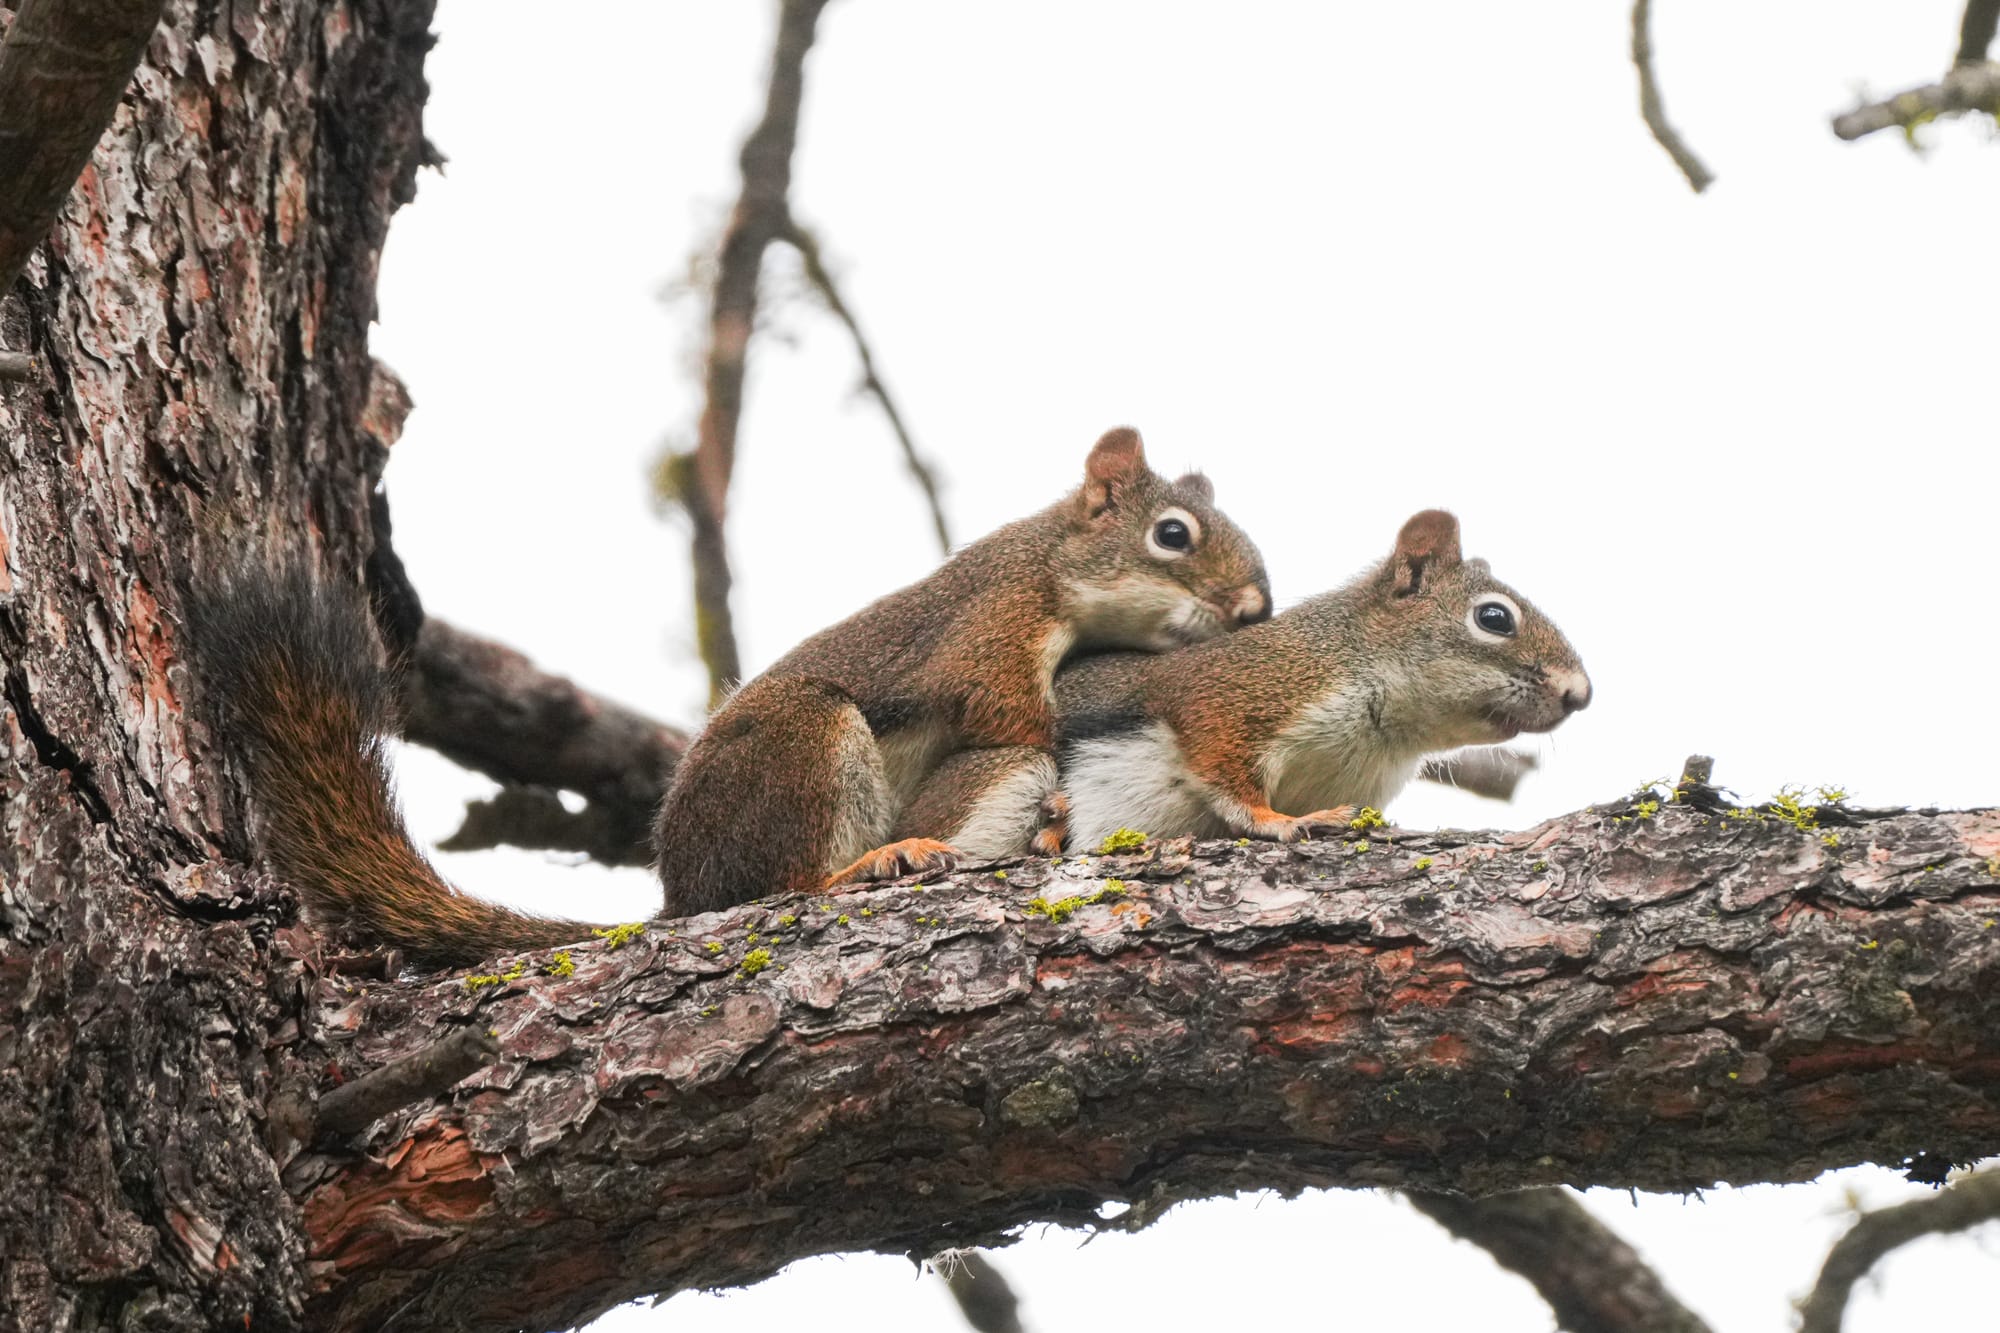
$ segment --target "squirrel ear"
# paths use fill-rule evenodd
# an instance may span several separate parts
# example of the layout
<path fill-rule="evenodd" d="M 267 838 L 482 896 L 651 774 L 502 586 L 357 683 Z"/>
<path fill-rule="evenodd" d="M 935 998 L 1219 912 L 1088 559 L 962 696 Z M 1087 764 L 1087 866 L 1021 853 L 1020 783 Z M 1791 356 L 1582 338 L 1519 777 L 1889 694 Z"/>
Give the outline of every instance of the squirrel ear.
<path fill-rule="evenodd" d="M 1093 447 L 1086 464 L 1086 478 L 1083 495 L 1086 512 L 1094 518 L 1112 507 L 1118 490 L 1144 476 L 1148 470 L 1139 433 L 1129 426 L 1108 430 Z"/>
<path fill-rule="evenodd" d="M 1212 503 L 1214 496 L 1213 485 L 1209 478 L 1199 472 L 1190 472 L 1176 479 L 1173 484 L 1175 489 L 1192 493 L 1195 497 L 1203 502 Z"/>
<path fill-rule="evenodd" d="M 1421 592 L 1438 571 L 1454 567 L 1461 563 L 1458 523 L 1454 516 L 1442 510 L 1426 510 L 1415 515 L 1405 523 L 1399 534 L 1395 551 L 1390 562 L 1394 592 L 1397 597 L 1409 597 Z"/>

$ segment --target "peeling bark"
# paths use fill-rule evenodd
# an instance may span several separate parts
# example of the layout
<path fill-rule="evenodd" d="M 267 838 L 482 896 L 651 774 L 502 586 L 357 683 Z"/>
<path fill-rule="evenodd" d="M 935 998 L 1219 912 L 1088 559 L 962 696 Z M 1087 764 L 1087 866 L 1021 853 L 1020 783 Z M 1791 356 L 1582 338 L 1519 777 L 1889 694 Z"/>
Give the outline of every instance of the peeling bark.
<path fill-rule="evenodd" d="M 0 387 L 0 1068 L 0 1330 L 296 1328 L 307 1290 L 306 1240 L 268 1144 L 295 1132 L 313 1082 L 293 1049 L 309 1011 L 296 964 L 273 951 L 274 926 L 289 917 L 283 893 L 218 850 L 233 845 L 235 799 L 206 736 L 185 726 L 174 642 L 176 587 L 195 555 L 310 541 L 334 569 L 357 570 L 365 550 L 368 487 L 381 455 L 356 426 L 370 381 L 365 350 L 377 257 L 391 209 L 410 194 L 418 158 L 428 4 L 254 0 L 229 6 L 172 0 L 120 105 L 38 251 L 0 302 L 0 343 L 33 355 L 33 383 Z"/>
<path fill-rule="evenodd" d="M 325 998 L 333 1066 L 351 1077 L 469 1023 L 498 1032 L 502 1058 L 443 1099 L 383 1121 L 355 1143 L 321 1145 L 288 1165 L 325 1277 L 314 1320 L 327 1329 L 371 1329 L 396 1310 L 399 1329 L 564 1326 L 643 1294 L 753 1281 L 815 1252 L 994 1244 L 1020 1224 L 1140 1225 L 1177 1200 L 1238 1190 L 1387 1185 L 1476 1194 L 1556 1183 L 1680 1191 L 1726 1182 L 1799 1180 L 1854 1162 L 1973 1158 L 2000 1146 L 2000 813 L 1825 812 L 1840 833 L 1671 805 L 1649 819 L 1628 808 L 1581 813 L 1516 835 L 1432 835 L 1376 830 L 1366 839 L 1291 847 L 1169 844 L 1141 856 L 960 872 L 928 886 L 774 902 L 652 927 L 619 949 L 592 942 L 558 958 L 536 954 L 514 980 L 357 983 Z M 1033 901 L 1107 889 L 1124 887 L 1069 913 Z"/>

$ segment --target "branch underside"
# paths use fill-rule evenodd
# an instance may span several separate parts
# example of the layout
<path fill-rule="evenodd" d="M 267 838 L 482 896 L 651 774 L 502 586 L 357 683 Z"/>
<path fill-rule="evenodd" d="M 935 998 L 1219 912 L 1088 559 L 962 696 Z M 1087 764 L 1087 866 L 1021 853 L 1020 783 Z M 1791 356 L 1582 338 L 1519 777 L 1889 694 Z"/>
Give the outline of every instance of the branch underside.
<path fill-rule="evenodd" d="M 1968 1160 L 2000 1147 L 2000 813 L 1822 812 L 1840 831 L 1668 805 L 1652 818 L 1599 809 L 1508 836 L 1371 831 L 1340 842 L 1288 846 L 1166 843 L 1143 854 L 959 872 L 936 883 L 786 900 L 653 926 L 623 947 L 580 946 L 561 959 L 537 956 L 510 982 L 365 983 L 327 998 L 335 1061 L 355 1075 L 475 1021 L 500 1035 L 502 1060 L 439 1101 L 376 1124 L 359 1152 L 301 1156 L 287 1169 L 328 1282 L 319 1312 L 324 1328 L 370 1328 L 398 1308 L 398 1328 L 562 1326 L 644 1294 L 750 1282 L 815 1252 L 992 1244 L 1025 1222 L 1136 1226 L 1180 1199 L 1254 1189 L 1381 1185 L 1478 1194 L 1556 1183 L 1677 1191 L 1728 1182 L 1800 1180 L 1857 1161 Z M 1071 913 L 1037 901 L 1095 895 Z M 1100 1220 L 1104 1203 L 1132 1205 L 1116 1224 Z"/>

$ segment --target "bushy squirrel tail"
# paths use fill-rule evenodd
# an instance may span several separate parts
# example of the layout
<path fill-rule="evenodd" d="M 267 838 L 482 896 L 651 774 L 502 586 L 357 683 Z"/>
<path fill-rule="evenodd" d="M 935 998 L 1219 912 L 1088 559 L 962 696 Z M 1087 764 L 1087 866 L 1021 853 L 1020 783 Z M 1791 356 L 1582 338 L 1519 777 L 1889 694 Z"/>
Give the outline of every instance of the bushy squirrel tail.
<path fill-rule="evenodd" d="M 414 845 L 395 803 L 385 740 L 398 729 L 397 675 L 380 660 L 366 596 L 358 587 L 328 583 L 303 568 L 239 570 L 189 589 L 184 646 L 219 738 L 244 767 L 261 823 L 263 851 L 272 870 L 299 891 L 318 926 L 350 932 L 364 943 L 400 947 L 420 966 L 462 966 L 504 953 L 545 948 L 589 938 L 590 926 L 572 921 L 528 916 L 463 895 L 444 880 Z"/>

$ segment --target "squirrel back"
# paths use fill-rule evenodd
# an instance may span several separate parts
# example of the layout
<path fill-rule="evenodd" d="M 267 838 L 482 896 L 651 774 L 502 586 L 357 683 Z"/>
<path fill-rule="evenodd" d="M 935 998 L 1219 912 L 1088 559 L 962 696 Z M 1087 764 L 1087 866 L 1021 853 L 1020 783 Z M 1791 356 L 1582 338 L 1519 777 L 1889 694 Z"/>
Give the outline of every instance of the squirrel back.
<path fill-rule="evenodd" d="M 425 967 L 468 964 L 497 953 L 550 947 L 589 938 L 588 924 L 526 915 L 467 896 L 445 882 L 413 843 L 396 805 L 385 743 L 398 724 L 398 676 L 382 661 L 366 596 L 357 586 L 328 583 L 300 567 L 248 567 L 192 587 L 186 599 L 184 642 L 219 741 L 241 762 L 255 803 L 266 859 L 278 876 L 300 892 L 315 922 L 374 944 L 393 943 Z"/>
<path fill-rule="evenodd" d="M 1485 562 L 1461 558 L 1457 520 L 1443 511 L 1424 511 L 1405 523 L 1392 556 L 1341 589 L 1312 598 L 1236 635 L 1154 658 L 1119 655 L 1080 662 L 1057 681 L 1062 782 L 1075 844 L 1088 847 L 1123 826 L 1159 835 L 1251 836 L 1290 840 L 1341 818 L 1341 807 L 1385 804 L 1415 775 L 1428 754 L 1552 729 L 1590 701 L 1590 683 L 1566 638 L 1525 598 L 1493 577 Z"/>
<path fill-rule="evenodd" d="M 902 832 L 972 841 L 991 858 L 1026 854 L 1062 824 L 1071 846 L 1088 850 L 1122 828 L 1163 836 L 1244 836 L 1289 840 L 1345 824 L 1356 805 L 1383 806 L 1420 770 L 1450 779 L 1457 767 L 1431 758 L 1439 752 L 1551 729 L 1590 701 L 1590 683 L 1568 641 L 1530 602 L 1493 577 L 1485 562 L 1461 558 L 1455 518 L 1428 510 L 1405 523 L 1392 556 L 1349 584 L 1231 636 L 1158 656 L 1114 653 L 1082 659 L 1057 678 L 1059 771 L 1055 788 L 1038 753 L 1025 749 L 976 751 L 951 757 L 909 804 Z M 1515 755 L 1488 774 L 1472 771 L 1476 786 L 1505 796 L 1527 762 Z"/>

